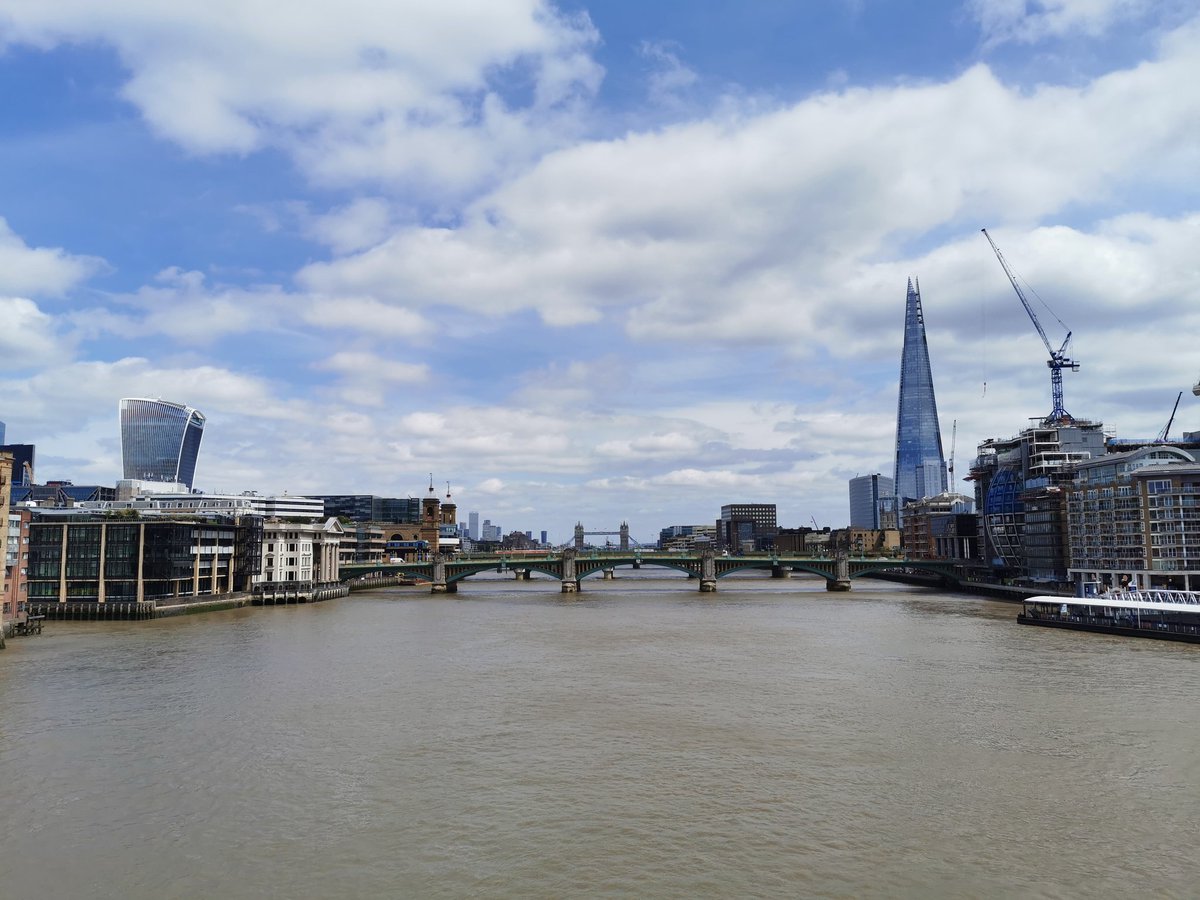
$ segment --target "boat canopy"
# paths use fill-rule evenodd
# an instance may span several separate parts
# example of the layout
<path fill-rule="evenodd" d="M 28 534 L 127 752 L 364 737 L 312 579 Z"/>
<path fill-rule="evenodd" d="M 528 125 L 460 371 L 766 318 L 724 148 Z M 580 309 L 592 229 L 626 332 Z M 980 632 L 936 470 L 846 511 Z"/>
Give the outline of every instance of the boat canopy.
<path fill-rule="evenodd" d="M 1025 604 L 1032 604 L 1060 606 L 1065 604 L 1071 607 L 1094 607 L 1162 611 L 1184 611 L 1200 613 L 1200 592 L 1159 589 L 1120 591 L 1083 598 L 1052 596 L 1035 596 L 1025 600 Z"/>

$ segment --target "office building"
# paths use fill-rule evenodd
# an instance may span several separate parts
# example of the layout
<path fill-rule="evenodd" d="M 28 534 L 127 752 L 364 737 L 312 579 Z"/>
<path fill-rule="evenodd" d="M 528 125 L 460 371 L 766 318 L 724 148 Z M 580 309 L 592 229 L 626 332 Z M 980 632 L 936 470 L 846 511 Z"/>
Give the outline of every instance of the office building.
<path fill-rule="evenodd" d="M 355 522 L 374 522 L 400 524 L 420 524 L 422 515 L 421 499 L 412 497 L 404 498 L 381 497 L 373 495 L 325 495 L 313 494 L 311 498 L 323 501 L 325 515 L 349 520 Z"/>
<path fill-rule="evenodd" d="M 469 527 L 468 528 L 468 537 L 473 540 L 481 540 L 479 512 L 470 512 L 468 516 Z"/>
<path fill-rule="evenodd" d="M 339 576 L 340 547 L 345 531 L 337 519 L 331 517 L 323 522 L 289 522 L 276 519 L 263 522 L 263 568 L 253 579 L 253 591 L 265 599 L 312 599 L 319 590 L 336 586 Z"/>
<path fill-rule="evenodd" d="M 111 603 L 172 605 L 251 589 L 253 578 L 261 572 L 262 519 L 257 517 L 221 520 L 170 519 L 124 520 L 63 510 L 35 512 L 29 530 L 28 600 L 30 613 L 71 617 L 81 605 L 91 610 L 85 616 L 105 614 L 98 608 Z"/>
<path fill-rule="evenodd" d="M 11 489 L 12 504 L 22 503 L 51 508 L 58 507 L 70 507 L 87 501 L 114 501 L 118 498 L 116 488 L 104 485 L 76 485 L 69 481 L 51 481 L 44 484 L 20 485 L 14 484 Z"/>
<path fill-rule="evenodd" d="M 749 552 L 773 549 L 778 530 L 776 518 L 776 504 L 743 503 L 739 504 L 726 504 L 721 507 L 721 518 L 716 521 L 716 539 L 721 548 L 732 553 Z"/>
<path fill-rule="evenodd" d="M 884 514 L 885 506 L 884 501 L 894 496 L 894 482 L 892 478 L 877 473 L 853 478 L 849 482 L 850 526 L 854 528 L 860 528 L 877 530 L 884 527 L 881 523 L 881 518 Z"/>
<path fill-rule="evenodd" d="M 195 409 L 173 402 L 140 398 L 124 398 L 119 404 L 123 475 L 126 480 L 153 481 L 184 484 L 189 491 L 193 485 L 196 464 L 206 418 Z"/>
<path fill-rule="evenodd" d="M 946 465 L 943 452 L 919 287 L 911 278 L 908 283 L 898 402 L 894 479 L 894 488 L 901 519 L 905 502 L 943 493 L 948 489 Z"/>
<path fill-rule="evenodd" d="M 35 484 L 35 469 L 36 445 L 30 444 L 6 444 L 0 443 L 0 453 L 7 453 L 13 457 L 11 479 L 11 488 L 27 487 Z M 9 494 L 14 493 L 10 488 Z"/>

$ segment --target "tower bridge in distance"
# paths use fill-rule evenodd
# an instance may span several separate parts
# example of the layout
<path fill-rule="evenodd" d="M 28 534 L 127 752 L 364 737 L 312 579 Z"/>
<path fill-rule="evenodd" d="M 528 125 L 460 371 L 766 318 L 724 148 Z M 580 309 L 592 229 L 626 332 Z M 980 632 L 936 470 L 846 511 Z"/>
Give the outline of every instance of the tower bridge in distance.
<path fill-rule="evenodd" d="M 623 521 L 617 531 L 586 531 L 583 524 L 577 522 L 574 531 L 572 541 L 558 548 L 562 550 L 573 548 L 577 553 L 583 553 L 585 549 L 585 538 L 590 537 L 618 537 L 618 544 L 616 548 L 619 552 L 630 552 L 631 546 L 641 550 L 645 546 L 635 539 L 631 538 L 628 523 Z M 611 542 L 606 542 L 609 546 L 611 549 Z"/>
<path fill-rule="evenodd" d="M 658 567 L 680 571 L 698 580 L 700 592 L 716 592 L 718 579 L 739 572 L 759 570 L 769 572 L 773 578 L 787 578 L 793 571 L 823 576 L 828 591 L 849 591 L 853 579 L 870 574 L 892 572 L 920 572 L 938 576 L 949 587 L 961 582 L 949 561 L 854 558 L 843 556 L 817 558 L 774 554 L 739 556 L 718 556 L 710 551 L 697 555 L 645 551 L 581 553 L 568 549 L 561 552 L 538 555 L 501 554 L 463 558 L 440 557 L 430 561 L 408 563 L 349 564 L 340 567 L 342 582 L 359 583 L 382 577 L 402 577 L 430 584 L 432 593 L 456 593 L 460 582 L 474 575 L 491 572 L 513 572 L 518 579 L 529 579 L 534 571 L 560 580 L 562 593 L 577 593 L 584 578 L 600 573 L 606 579 L 614 577 L 618 567 Z"/>

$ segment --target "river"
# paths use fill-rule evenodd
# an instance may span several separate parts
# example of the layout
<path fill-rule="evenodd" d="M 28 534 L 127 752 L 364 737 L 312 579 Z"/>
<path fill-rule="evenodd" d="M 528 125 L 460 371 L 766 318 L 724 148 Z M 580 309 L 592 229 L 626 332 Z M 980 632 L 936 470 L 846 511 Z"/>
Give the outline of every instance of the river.
<path fill-rule="evenodd" d="M 830 595 L 819 579 L 722 578 L 719 594 L 699 594 L 694 581 L 632 573 L 613 581 L 586 580 L 579 596 L 559 595 L 557 582 L 471 579 L 456 596 L 434 597 L 419 588 L 385 590 L 309 606 L 242 610 L 137 623 L 49 623 L 43 636 L 14 639 L 0 655 L 0 898 L 56 898 L 718 897 L 1195 896 L 1200 872 L 1195 847 L 1200 815 L 1200 647 L 1017 626 L 1012 604 L 875 582 Z"/>

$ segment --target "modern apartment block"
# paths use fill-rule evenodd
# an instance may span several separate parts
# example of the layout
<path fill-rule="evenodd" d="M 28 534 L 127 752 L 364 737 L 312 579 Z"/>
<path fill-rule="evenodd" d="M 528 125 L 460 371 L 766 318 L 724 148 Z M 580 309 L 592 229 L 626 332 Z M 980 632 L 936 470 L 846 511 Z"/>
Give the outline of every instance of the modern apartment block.
<path fill-rule="evenodd" d="M 140 398 L 120 399 L 119 410 L 122 456 L 124 479 L 183 484 L 189 491 L 193 485 L 196 464 L 206 419 L 200 412 L 188 406 L 163 400 Z"/>
<path fill-rule="evenodd" d="M 898 400 L 894 480 L 894 488 L 901 519 L 905 502 L 943 493 L 948 489 L 946 465 L 944 458 L 919 286 L 913 279 L 909 279 L 906 302 L 904 333 Z"/>
<path fill-rule="evenodd" d="M 978 523 L 976 515 L 971 511 L 973 504 L 971 498 L 953 492 L 947 492 L 906 504 L 902 540 L 906 556 L 913 559 L 968 561 L 975 559 L 978 553 Z"/>
<path fill-rule="evenodd" d="M 1137 586 L 1200 590 L 1200 466 L 1190 452 L 1164 444 L 1110 455 L 1079 464 L 1074 481 L 1066 497 L 1070 555 L 1069 573 L 1076 586 L 1096 582 L 1108 588 L 1130 583 Z"/>
<path fill-rule="evenodd" d="M 981 523 L 980 552 L 996 576 L 1037 583 L 1067 586 L 1068 541 L 1065 499 L 1078 465 L 1106 456 L 1106 443 L 1101 423 L 1074 419 L 1068 424 L 1041 424 L 1029 427 L 1010 439 L 989 439 L 980 444 L 968 478 L 975 484 L 975 500 Z"/>

